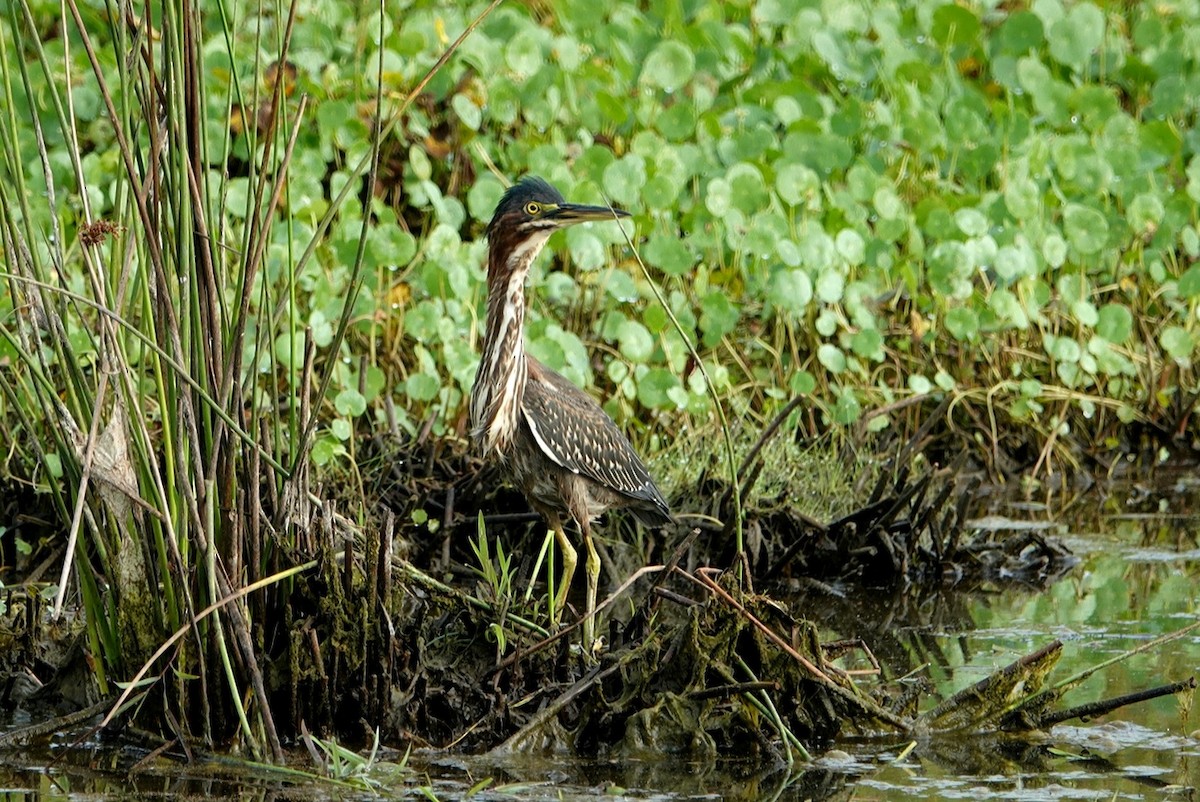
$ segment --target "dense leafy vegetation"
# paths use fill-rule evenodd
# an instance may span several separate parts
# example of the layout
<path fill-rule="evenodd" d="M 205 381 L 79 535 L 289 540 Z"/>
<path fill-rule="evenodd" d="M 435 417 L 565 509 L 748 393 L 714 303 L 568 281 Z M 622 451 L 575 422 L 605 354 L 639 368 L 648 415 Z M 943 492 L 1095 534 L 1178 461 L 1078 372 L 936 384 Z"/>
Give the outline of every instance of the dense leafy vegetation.
<path fill-rule="evenodd" d="M 955 394 L 958 422 L 990 443 L 1004 427 L 1029 424 L 1047 441 L 1091 420 L 1081 439 L 1113 434 L 1112 421 L 1175 421 L 1192 389 L 1200 254 L 1196 10 L 1188 4 L 1141 4 L 1119 9 L 1047 0 L 1019 10 L 936 3 L 874 5 L 682 2 L 654 8 L 566 1 L 539 18 L 521 5 L 501 5 L 465 43 L 389 135 L 363 261 L 366 279 L 314 455 L 320 463 L 347 452 L 355 422 L 390 392 L 409 431 L 431 416 L 437 432 L 455 432 L 472 375 L 482 294 L 481 231 L 508 177 L 537 172 L 582 202 L 609 199 L 636 214 L 633 238 L 675 312 L 703 347 L 718 394 L 744 413 L 764 414 L 794 393 L 808 394 L 830 423 L 849 424 L 881 405 L 927 393 Z M 301 2 L 289 58 L 295 69 L 288 114 L 309 98 L 261 279 L 277 282 L 297 256 L 369 147 L 374 75 L 382 67 L 385 117 L 483 5 L 413 3 L 379 9 Z M 602 383 L 614 415 L 661 430 L 683 417 L 707 418 L 713 399 L 615 229 L 597 226 L 569 231 L 541 275 L 530 327 L 530 351 L 580 384 Z M 226 215 L 219 225 L 236 241 L 247 218 L 253 176 L 238 175 L 251 145 L 254 110 L 271 88 L 263 46 L 278 37 L 287 9 L 230 8 L 231 46 L 213 6 L 204 54 L 210 192 L 219 192 Z M 355 256 L 361 217 L 357 204 L 344 204 L 281 304 L 291 328 L 247 365 L 299 370 L 303 326 L 319 350 L 330 345 Z M 121 167 L 96 83 L 82 78 L 71 94 L 93 217 L 118 216 Z M 60 131 L 45 131 L 58 207 L 31 203 L 34 230 L 48 231 L 54 213 L 68 242 L 80 225 L 78 190 Z M 34 136 L 16 140 L 8 169 L 23 169 L 31 198 L 46 197 Z M 51 37 L 45 48 L 54 75 L 61 75 L 66 41 Z M 51 110 L 37 71 L 31 77 L 36 110 Z M 26 119 L 30 109 L 18 84 L 9 113 Z M 73 74 L 87 75 L 79 45 L 69 52 Z M 41 8 L 39 29 L 49 30 L 58 6 Z M 105 68 L 116 80 L 121 66 L 110 50 Z M 102 8 L 84 20 L 104 32 Z"/>

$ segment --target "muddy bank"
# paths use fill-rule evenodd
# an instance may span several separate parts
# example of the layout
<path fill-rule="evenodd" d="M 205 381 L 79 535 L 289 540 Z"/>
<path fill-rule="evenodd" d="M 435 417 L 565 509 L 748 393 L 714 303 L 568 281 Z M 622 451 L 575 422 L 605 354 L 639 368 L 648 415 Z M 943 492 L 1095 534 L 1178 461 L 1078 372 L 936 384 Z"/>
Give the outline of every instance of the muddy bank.
<path fill-rule="evenodd" d="M 601 526 L 603 639 L 584 655 L 577 630 L 553 627 L 546 610 L 545 572 L 532 576 L 546 533 L 523 499 L 457 448 L 434 442 L 377 440 L 366 459 L 373 516 L 360 528 L 339 514 L 353 499 L 293 507 L 282 524 L 301 534 L 291 555 L 273 554 L 277 565 L 311 560 L 316 567 L 289 580 L 287 595 L 250 594 L 244 608 L 254 633 L 271 714 L 285 739 L 305 728 L 359 744 L 370 742 L 378 726 L 387 739 L 473 751 L 503 748 L 565 750 L 586 754 L 677 752 L 715 755 L 750 744 L 778 759 L 824 746 L 843 732 L 905 727 L 877 680 L 848 674 L 836 661 L 869 662 L 870 642 L 851 648 L 820 643 L 807 610 L 790 610 L 776 599 L 800 586 L 854 599 L 865 588 L 944 588 L 999 581 L 1047 584 L 1072 565 L 1071 554 L 1041 532 L 1006 533 L 968 525 L 980 483 L 954 465 L 941 469 L 915 457 L 908 443 L 868 456 L 779 439 L 747 437 L 742 445 L 739 498 L 719 470 L 720 454 L 663 454 L 677 521 L 653 532 L 613 515 Z M 35 688 L 88 665 L 87 646 L 77 636 L 52 660 L 34 653 L 40 646 L 6 651 L 5 677 L 32 676 Z M 189 712 L 156 707 L 149 696 L 137 715 L 115 720 L 174 737 L 162 723 Z M 32 706 L 13 679 L 7 701 Z M 575 594 L 562 622 L 574 622 L 582 600 Z M 212 742 L 237 741 L 235 721 Z M 27 621 L 42 621 L 44 609 L 25 607 Z M 328 499 L 344 485 L 311 488 Z M 46 637 L 36 626 L 26 626 L 26 638 Z M 0 626 L 15 631 L 11 614 Z M 80 702 L 97 698 L 93 687 Z"/>

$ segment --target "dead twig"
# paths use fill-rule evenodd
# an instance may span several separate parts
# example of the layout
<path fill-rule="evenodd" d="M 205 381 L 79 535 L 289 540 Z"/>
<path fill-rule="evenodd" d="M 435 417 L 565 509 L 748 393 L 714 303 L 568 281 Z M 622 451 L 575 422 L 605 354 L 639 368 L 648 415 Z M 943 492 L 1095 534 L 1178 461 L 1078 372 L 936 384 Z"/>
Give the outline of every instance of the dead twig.
<path fill-rule="evenodd" d="M 602 670 L 596 667 L 573 685 L 536 715 L 532 720 L 499 746 L 492 750 L 493 754 L 512 752 L 521 748 L 524 741 L 552 720 L 572 702 L 622 668 L 623 663 L 619 661 Z"/>
<path fill-rule="evenodd" d="M 1111 712 L 1125 706 L 1194 689 L 1198 686 L 1194 676 L 1181 681 L 1157 687 L 1084 704 L 1034 717 L 1027 721 L 1023 720 L 1016 722 L 1018 730 L 1033 729 L 1044 729 L 1055 724 L 1075 718 L 1088 719 Z M 1007 730 L 1010 721 L 1001 721 L 1000 729 Z"/>

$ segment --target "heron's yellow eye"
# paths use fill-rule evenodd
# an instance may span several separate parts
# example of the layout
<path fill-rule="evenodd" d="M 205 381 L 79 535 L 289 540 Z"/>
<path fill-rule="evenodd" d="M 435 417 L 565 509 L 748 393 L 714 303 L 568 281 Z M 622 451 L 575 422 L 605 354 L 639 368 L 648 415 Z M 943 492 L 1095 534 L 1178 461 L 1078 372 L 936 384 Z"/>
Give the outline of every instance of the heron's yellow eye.
<path fill-rule="evenodd" d="M 541 210 L 541 208 L 539 204 L 535 202 L 528 202 L 524 208 L 524 211 L 531 216 L 535 216 L 539 214 Z"/>

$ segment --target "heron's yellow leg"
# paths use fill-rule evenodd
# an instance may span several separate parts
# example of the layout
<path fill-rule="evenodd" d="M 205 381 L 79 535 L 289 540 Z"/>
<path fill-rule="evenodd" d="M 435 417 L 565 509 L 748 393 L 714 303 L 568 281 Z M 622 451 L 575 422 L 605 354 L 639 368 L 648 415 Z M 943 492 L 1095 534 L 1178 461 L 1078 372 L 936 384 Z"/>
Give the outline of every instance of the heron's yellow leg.
<path fill-rule="evenodd" d="M 555 598 L 553 617 L 555 625 L 565 606 L 570 586 L 577 563 L 577 552 L 570 542 L 559 522 L 554 528 L 555 536 L 562 554 L 563 571 L 559 588 Z"/>
<path fill-rule="evenodd" d="M 600 559 L 594 545 L 588 525 L 582 527 L 584 543 L 587 551 L 585 568 L 587 581 L 585 617 L 583 627 L 583 649 L 585 654 L 589 654 L 594 644 L 595 619 L 594 621 L 599 576 L 601 569 Z"/>

